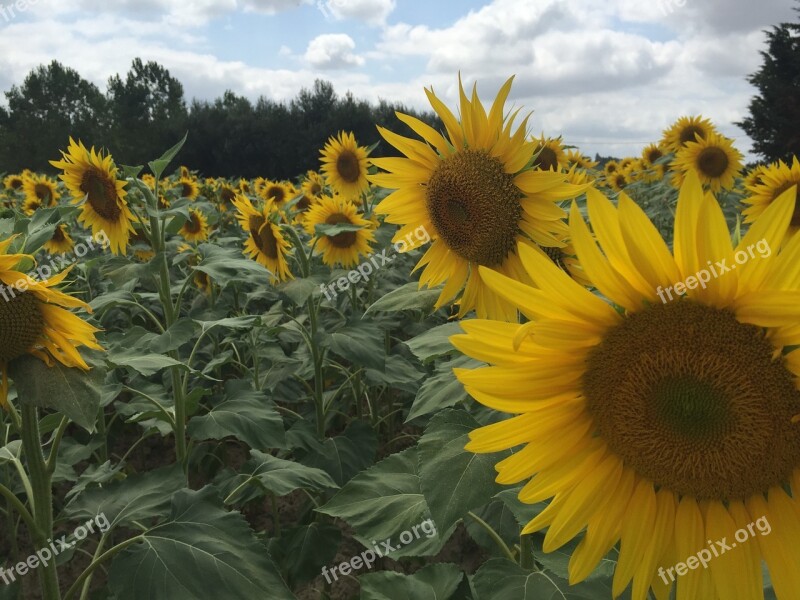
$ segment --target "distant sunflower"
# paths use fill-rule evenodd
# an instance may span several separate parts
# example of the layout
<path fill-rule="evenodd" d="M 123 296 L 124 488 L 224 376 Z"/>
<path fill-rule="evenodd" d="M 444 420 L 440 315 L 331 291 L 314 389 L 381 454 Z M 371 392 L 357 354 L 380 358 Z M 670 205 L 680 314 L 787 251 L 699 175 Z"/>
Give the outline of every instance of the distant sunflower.
<path fill-rule="evenodd" d="M 191 173 L 188 167 L 185 166 L 181 166 L 179 170 L 181 179 L 182 178 L 191 178 Z"/>
<path fill-rule="evenodd" d="M 174 187 L 177 191 L 180 198 L 185 198 L 191 200 L 195 200 L 199 194 L 199 187 L 196 181 L 187 177 L 181 177 L 175 185 Z"/>
<path fill-rule="evenodd" d="M 645 167 L 650 167 L 656 163 L 659 160 L 665 156 L 665 152 L 661 146 L 657 144 L 650 144 L 642 150 L 642 155 L 641 157 Z"/>
<path fill-rule="evenodd" d="M 689 142 L 695 142 L 699 139 L 704 139 L 709 135 L 716 132 L 714 125 L 707 119 L 700 116 L 685 116 L 680 118 L 668 128 L 664 131 L 663 136 L 662 144 L 668 151 L 676 153 Z"/>
<path fill-rule="evenodd" d="M 545 529 L 543 552 L 553 552 L 577 536 L 583 538 L 571 554 L 568 568 L 571 585 L 584 580 L 618 543 L 611 594 L 616 599 L 631 583 L 631 599 L 644 600 L 651 589 L 657 599 L 763 599 L 762 559 L 766 562 L 777 598 L 796 598 L 800 585 L 800 547 L 797 543 L 800 508 L 800 392 L 800 283 L 796 267 L 800 262 L 800 234 L 780 249 L 792 214 L 795 192 L 787 191 L 763 213 L 736 247 L 732 243 L 724 214 L 711 194 L 705 194 L 695 173 L 689 171 L 676 208 L 674 256 L 642 209 L 622 193 L 617 208 L 600 193 L 589 189 L 587 205 L 598 247 L 576 204 L 570 214 L 571 238 L 587 277 L 609 302 L 574 282 L 541 254 L 521 246 L 522 265 L 537 285 L 529 286 L 483 266 L 480 270 L 487 285 L 516 305 L 530 321 L 521 325 L 482 320 L 461 321 L 465 334 L 450 339 L 467 356 L 492 366 L 455 372 L 469 394 L 487 408 L 518 415 L 472 431 L 467 450 L 482 453 L 518 448 L 496 465 L 499 484 L 523 484 L 518 498 L 529 505 L 550 499 L 548 506 L 522 529 L 526 535 Z M 697 553 L 710 540 L 732 540 L 736 531 L 764 517 L 772 531 L 731 547 L 702 568 L 666 575 L 665 568 Z M 729 261 L 763 239 L 773 248 L 771 257 L 747 261 L 703 286 L 686 286 L 686 298 L 662 295 L 722 258 Z"/>
<path fill-rule="evenodd" d="M 368 158 L 367 149 L 358 145 L 352 133 L 340 132 L 338 137 L 331 137 L 321 152 L 322 171 L 327 181 L 336 192 L 348 198 L 359 196 L 368 190 L 369 184 L 367 178 Z"/>
<path fill-rule="evenodd" d="M 142 175 L 141 175 L 140 179 L 150 190 L 154 190 L 156 181 L 154 175 L 147 173 Z"/>
<path fill-rule="evenodd" d="M 743 183 L 746 189 L 763 183 L 763 174 L 768 167 L 764 165 L 758 165 L 746 173 Z"/>
<path fill-rule="evenodd" d="M 94 335 L 99 330 L 84 321 L 67 309 L 78 308 L 91 312 L 91 308 L 84 302 L 53 288 L 69 274 L 69 268 L 45 281 L 36 280 L 17 270 L 22 259 L 34 260 L 30 255 L 6 253 L 14 238 L 0 242 L 0 344 L 0 370 L 2 374 L 0 385 L 0 405 L 7 406 L 7 364 L 14 359 L 27 354 L 33 355 L 42 360 L 49 366 L 53 366 L 55 360 L 67 367 L 75 367 L 88 370 L 89 366 L 77 351 L 79 345 L 102 351 Z M 22 281 L 27 282 L 24 292 L 14 287 Z"/>
<path fill-rule="evenodd" d="M 741 173 L 743 155 L 734 147 L 731 140 L 719 134 L 712 133 L 697 142 L 688 142 L 676 155 L 672 168 L 676 171 L 685 173 L 690 170 L 695 171 L 704 185 L 713 192 L 718 192 L 722 189 L 732 189 L 735 184 L 735 178 Z"/>
<path fill-rule="evenodd" d="M 324 192 L 325 183 L 322 176 L 318 173 L 314 171 L 308 171 L 306 177 L 301 186 L 301 189 L 305 196 L 318 197 Z"/>
<path fill-rule="evenodd" d="M 84 202 L 82 211 L 78 218 L 79 222 L 92 229 L 93 234 L 104 232 L 109 237 L 112 254 L 125 254 L 130 234 L 133 230 L 131 224 L 133 217 L 125 199 L 127 193 L 124 188 L 125 182 L 117 179 L 118 170 L 110 154 L 104 155 L 93 148 L 87 150 L 81 142 L 76 142 L 71 138 L 67 153 L 62 152 L 63 157 L 62 161 L 51 161 L 51 165 L 64 171 L 60 177 L 72 193 L 74 203 Z"/>
<path fill-rule="evenodd" d="M 21 174 L 12 174 L 7 176 L 3 180 L 3 185 L 6 190 L 17 191 L 21 191 L 23 186 L 24 180 Z"/>
<path fill-rule="evenodd" d="M 577 166 L 580 168 L 588 170 L 592 169 L 598 165 L 598 162 L 592 160 L 588 157 L 584 155 L 577 149 L 571 149 L 566 152 L 566 160 L 569 166 Z"/>
<path fill-rule="evenodd" d="M 563 148 L 560 138 L 551 138 L 545 139 L 543 136 L 537 140 L 533 140 L 537 143 L 534 153 L 533 167 L 545 171 L 559 171 L 562 166 L 566 166 L 567 162 L 567 156 Z"/>
<path fill-rule="evenodd" d="M 616 192 L 620 192 L 626 188 L 630 183 L 629 175 L 621 171 L 613 173 L 607 177 L 607 183 L 610 188 Z"/>
<path fill-rule="evenodd" d="M 25 196 L 23 210 L 28 214 L 32 214 L 36 209 L 52 207 L 56 205 L 60 197 L 56 181 L 44 175 L 32 175 L 25 178 L 23 184 L 23 189 Z"/>
<path fill-rule="evenodd" d="M 445 283 L 436 305 L 437 309 L 459 296 L 460 317 L 475 309 L 479 317 L 489 316 L 511 321 L 517 318 L 516 308 L 484 285 L 477 266 L 482 265 L 513 276 L 525 277 L 518 255 L 519 245 L 534 243 L 545 247 L 560 246 L 566 227 L 562 219 L 566 215 L 556 202 L 577 196 L 584 189 L 567 183 L 564 174 L 526 168 L 532 161 L 536 144 L 526 139 L 527 116 L 513 132 L 513 121 L 518 111 L 510 115 L 504 114 L 504 103 L 510 91 L 513 78 L 509 78 L 501 88 L 488 114 L 473 88 L 472 99 L 468 99 L 460 82 L 460 122 L 431 90 L 426 90 L 429 101 L 442 120 L 449 136 L 449 140 L 418 119 L 399 113 L 398 117 L 426 141 L 422 143 L 379 128 L 381 135 L 408 158 L 375 158 L 375 165 L 390 172 L 371 176 L 371 182 L 395 191 L 380 202 L 375 211 L 387 215 L 386 222 L 403 225 L 393 239 L 398 242 L 423 226 L 433 241 L 416 268 L 425 267 L 420 278 L 420 286 L 433 287 Z"/>
<path fill-rule="evenodd" d="M 800 188 L 800 162 L 795 155 L 791 167 L 781 160 L 774 164 L 763 168 L 760 173 L 760 182 L 754 183 L 746 187 L 749 196 L 743 200 L 744 204 L 749 205 L 743 212 L 745 223 L 751 223 L 755 221 L 786 191 L 793 187 Z M 795 206 L 791 222 L 791 233 L 800 229 L 800 200 Z"/>
<path fill-rule="evenodd" d="M 238 186 L 240 191 L 245 194 L 249 195 L 253 193 L 253 187 L 249 181 L 243 178 L 241 178 Z"/>
<path fill-rule="evenodd" d="M 323 262 L 330 266 L 340 265 L 346 267 L 352 267 L 357 265 L 360 257 L 366 257 L 370 252 L 370 243 L 374 243 L 373 223 L 359 215 L 357 207 L 349 200 L 341 196 L 322 196 L 306 213 L 303 222 L 306 231 L 313 236 L 312 245 L 316 242 L 316 247 L 321 254 Z M 321 235 L 316 232 L 317 224 L 325 224 L 332 225 L 343 224 L 362 227 L 354 231 L 346 231 L 333 235 Z"/>
<path fill-rule="evenodd" d="M 280 182 L 271 181 L 267 181 L 264 186 L 262 191 L 260 194 L 265 201 L 273 203 L 276 208 L 282 207 L 291 197 L 291 190 L 289 186 Z"/>
<path fill-rule="evenodd" d="M 74 242 L 70 236 L 66 225 L 64 223 L 57 225 L 52 236 L 43 246 L 45 250 L 51 254 L 63 254 L 72 251 L 74 246 Z"/>
<path fill-rule="evenodd" d="M 211 294 L 212 285 L 212 281 L 209 275 L 205 272 L 198 270 L 194 270 L 193 281 L 196 287 L 203 293 L 207 295 Z"/>
<path fill-rule="evenodd" d="M 206 217 L 200 210 L 190 208 L 189 213 L 190 217 L 179 230 L 180 235 L 189 242 L 195 243 L 205 241 L 208 239 L 209 232 L 208 221 Z"/>
<path fill-rule="evenodd" d="M 605 163 L 603 170 L 607 176 L 620 171 L 619 162 L 615 160 L 610 160 Z"/>
<path fill-rule="evenodd" d="M 273 215 L 270 211 L 268 206 L 260 210 L 254 207 L 249 199 L 242 195 L 238 195 L 233 204 L 238 210 L 237 218 L 244 230 L 250 234 L 245 244 L 244 254 L 249 256 L 268 269 L 272 275 L 271 282 L 284 281 L 293 278 L 286 259 L 291 245 L 284 237 L 278 224 L 273 221 Z"/>

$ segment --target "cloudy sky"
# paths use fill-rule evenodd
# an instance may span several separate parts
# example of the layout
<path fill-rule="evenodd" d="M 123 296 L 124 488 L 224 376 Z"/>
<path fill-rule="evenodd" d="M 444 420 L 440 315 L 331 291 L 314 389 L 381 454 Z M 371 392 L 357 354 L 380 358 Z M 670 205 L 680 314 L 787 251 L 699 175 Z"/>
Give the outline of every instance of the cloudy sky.
<path fill-rule="evenodd" d="M 20 82 L 33 67 L 57 59 L 104 89 L 109 75 L 126 73 L 134 57 L 160 62 L 184 83 L 187 97 L 212 99 L 228 89 L 251 98 L 289 99 L 317 78 L 329 79 L 340 94 L 350 89 L 358 97 L 399 101 L 418 108 L 427 108 L 423 87 L 430 86 L 452 106 L 459 70 L 466 84 L 477 81 L 480 96 L 489 102 L 507 75 L 516 75 L 511 101 L 533 111 L 532 132 L 558 136 L 592 154 L 638 154 L 645 143 L 658 139 L 664 127 L 682 114 L 704 114 L 748 154 L 751 142 L 732 122 L 742 119 L 754 90 L 744 78 L 759 67 L 765 27 L 796 19 L 790 0 L 604 0 L 212 0 L 30 0 L 22 13 L 12 8 L 13 0 L 0 0 L 0 91 Z"/>

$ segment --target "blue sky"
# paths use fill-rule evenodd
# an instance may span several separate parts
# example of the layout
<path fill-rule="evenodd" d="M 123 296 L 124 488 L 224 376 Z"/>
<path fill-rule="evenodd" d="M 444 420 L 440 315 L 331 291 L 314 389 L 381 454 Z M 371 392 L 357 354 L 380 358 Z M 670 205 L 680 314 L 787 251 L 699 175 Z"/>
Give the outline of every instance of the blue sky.
<path fill-rule="evenodd" d="M 417 108 L 428 108 L 423 88 L 431 85 L 451 106 L 456 98 L 458 72 L 469 86 L 477 80 L 480 96 L 489 102 L 506 76 L 516 75 L 511 101 L 535 112 L 530 123 L 534 133 L 563 137 L 589 154 L 638 154 L 646 143 L 659 139 L 662 130 L 682 114 L 701 114 L 709 118 L 747 154 L 751 143 L 733 123 L 744 117 L 754 90 L 744 78 L 759 67 L 767 26 L 796 18 L 787 0 L 655 0 L 647 4 L 636 0 L 400 0 L 75 0 L 22 0 L 30 6 L 12 17 L 0 10 L 0 91 L 20 82 L 32 68 L 55 59 L 75 69 L 103 90 L 110 75 L 126 73 L 134 57 L 160 62 L 184 83 L 187 98 L 213 99 L 228 89 L 254 99 L 261 95 L 285 101 L 318 78 L 330 80 L 339 94 L 350 90 L 359 98 L 396 100 Z M 12 3 L 0 0 L 0 9 Z"/>

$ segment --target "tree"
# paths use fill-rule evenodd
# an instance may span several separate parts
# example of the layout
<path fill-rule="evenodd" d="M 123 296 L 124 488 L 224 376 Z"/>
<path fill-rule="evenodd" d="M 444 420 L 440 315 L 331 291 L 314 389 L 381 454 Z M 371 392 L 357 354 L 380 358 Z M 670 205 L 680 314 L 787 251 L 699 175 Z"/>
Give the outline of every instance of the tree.
<path fill-rule="evenodd" d="M 29 74 L 20 87 L 14 86 L 5 94 L 9 107 L 0 117 L 0 159 L 3 165 L 2 170 L 17 171 L 26 168 L 43 171 L 53 171 L 48 160 L 60 158 L 58 150 L 66 148 L 70 136 L 81 139 L 88 144 L 102 145 L 105 139 L 109 121 L 105 97 L 95 85 L 85 80 L 74 70 L 54 61 L 46 66 L 40 66 Z"/>
<path fill-rule="evenodd" d="M 752 99 L 749 106 L 750 116 L 737 124 L 753 139 L 755 152 L 762 155 L 769 161 L 780 159 L 787 159 L 792 155 L 800 156 L 800 23 L 782 23 L 768 32 L 768 49 L 761 52 L 763 63 L 760 70 L 750 76 L 747 80 L 759 89 L 759 94 Z"/>

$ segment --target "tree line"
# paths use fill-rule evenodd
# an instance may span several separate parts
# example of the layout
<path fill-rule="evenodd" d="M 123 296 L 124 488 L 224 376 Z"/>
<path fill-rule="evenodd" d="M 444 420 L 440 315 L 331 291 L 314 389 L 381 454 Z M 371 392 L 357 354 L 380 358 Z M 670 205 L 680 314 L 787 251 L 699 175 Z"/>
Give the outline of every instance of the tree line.
<path fill-rule="evenodd" d="M 6 91 L 7 107 L 0 106 L 0 172 L 18 172 L 25 168 L 46 172 L 53 171 L 48 161 L 59 158 L 59 150 L 66 148 L 69 136 L 110 151 L 118 164 L 139 165 L 157 157 L 189 131 L 189 141 L 181 152 L 181 162 L 207 176 L 291 178 L 319 166 L 319 152 L 329 137 L 341 130 L 353 131 L 359 144 L 369 146 L 381 140 L 375 125 L 385 126 L 405 135 L 413 135 L 396 117 L 395 110 L 411 114 L 439 129 L 443 127 L 434 113 L 420 113 L 402 105 L 382 100 L 376 104 L 354 98 L 351 92 L 339 97 L 330 82 L 316 80 L 310 89 L 304 89 L 291 101 L 279 102 L 262 96 L 254 102 L 229 90 L 213 101 L 194 99 L 187 104 L 182 84 L 157 62 L 144 62 L 137 58 L 124 78 L 117 75 L 110 78 L 105 93 L 74 70 L 55 61 L 34 69 L 21 84 Z M 371 156 L 383 156 L 397 154 L 392 147 L 382 141 Z"/>

